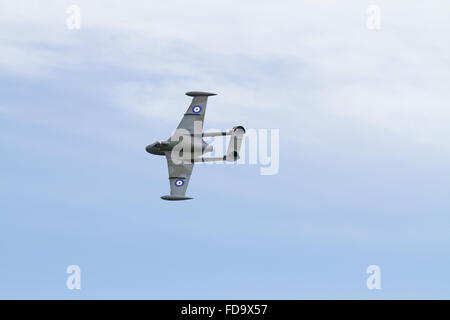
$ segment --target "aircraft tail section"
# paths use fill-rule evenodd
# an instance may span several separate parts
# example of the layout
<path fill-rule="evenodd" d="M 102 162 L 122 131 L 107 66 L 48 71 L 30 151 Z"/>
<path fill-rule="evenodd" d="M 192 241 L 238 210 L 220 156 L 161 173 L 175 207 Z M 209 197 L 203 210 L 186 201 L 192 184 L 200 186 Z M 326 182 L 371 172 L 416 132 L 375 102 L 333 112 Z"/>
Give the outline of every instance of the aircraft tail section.
<path fill-rule="evenodd" d="M 243 137 L 245 133 L 245 128 L 241 126 L 237 126 L 233 128 L 229 144 L 227 151 L 226 158 L 227 161 L 235 161 L 239 159 L 239 155 L 242 144 Z"/>

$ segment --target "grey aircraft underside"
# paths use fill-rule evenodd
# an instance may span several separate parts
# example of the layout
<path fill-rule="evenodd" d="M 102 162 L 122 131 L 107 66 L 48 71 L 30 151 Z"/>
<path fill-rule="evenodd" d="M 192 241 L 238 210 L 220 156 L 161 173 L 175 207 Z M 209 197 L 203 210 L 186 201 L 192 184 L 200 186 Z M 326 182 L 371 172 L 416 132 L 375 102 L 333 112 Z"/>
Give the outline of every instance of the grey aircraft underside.
<path fill-rule="evenodd" d="M 193 97 L 192 101 L 175 131 L 173 135 L 167 140 L 154 142 L 146 147 L 146 151 L 155 155 L 165 155 L 167 162 L 169 175 L 170 189 L 170 194 L 160 197 L 165 200 L 187 200 L 192 198 L 185 196 L 191 175 L 195 162 L 224 161 L 235 161 L 239 159 L 239 154 L 245 129 L 241 126 L 236 126 L 231 130 L 224 132 L 213 132 L 203 133 L 203 125 L 206 109 L 208 97 L 217 94 L 197 91 L 186 92 L 186 95 Z M 231 135 L 230 142 L 225 156 L 221 157 L 217 157 L 203 158 L 204 153 L 213 152 L 213 147 L 204 141 L 203 137 L 225 136 L 226 135 Z"/>

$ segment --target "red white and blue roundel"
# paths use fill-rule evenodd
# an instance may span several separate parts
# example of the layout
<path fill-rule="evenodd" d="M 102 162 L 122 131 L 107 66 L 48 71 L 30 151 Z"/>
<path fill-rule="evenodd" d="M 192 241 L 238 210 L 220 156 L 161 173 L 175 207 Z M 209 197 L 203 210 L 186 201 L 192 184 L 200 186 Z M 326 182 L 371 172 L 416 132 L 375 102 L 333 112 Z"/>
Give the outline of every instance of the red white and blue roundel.
<path fill-rule="evenodd" d="M 202 111 L 202 107 L 200 105 L 196 105 L 192 108 L 192 112 L 198 114 L 196 113 L 200 113 Z"/>
<path fill-rule="evenodd" d="M 177 179 L 176 181 L 175 179 L 174 185 L 177 187 L 182 187 L 184 185 L 184 181 L 181 179 Z"/>

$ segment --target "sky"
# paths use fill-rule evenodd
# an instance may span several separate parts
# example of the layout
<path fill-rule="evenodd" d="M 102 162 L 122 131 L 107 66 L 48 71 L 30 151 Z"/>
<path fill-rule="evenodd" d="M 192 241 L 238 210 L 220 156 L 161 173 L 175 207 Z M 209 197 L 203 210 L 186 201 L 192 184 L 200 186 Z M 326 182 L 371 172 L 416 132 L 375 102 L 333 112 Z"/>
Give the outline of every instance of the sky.
<path fill-rule="evenodd" d="M 449 2 L 445 1 L 266 1 L 126 1 L 0 1 L 0 299 L 450 299 L 450 90 Z M 279 130 L 279 171 L 272 175 L 261 175 L 262 163 L 196 165 L 186 194 L 195 199 L 170 203 L 159 198 L 169 192 L 166 159 L 145 153 L 145 145 L 168 138 L 179 122 L 191 100 L 183 93 L 194 90 L 219 93 L 209 99 L 204 128 L 225 130 L 237 125 L 256 130 Z M 366 267 L 376 264 L 381 272 L 381 289 L 368 290 Z M 69 290 L 66 285 L 68 265 L 80 266 L 81 289 Z M 68 6 L 77 5 L 81 10 L 80 29 L 67 28 Z M 367 27 L 369 5 L 380 8 L 380 29 Z"/>

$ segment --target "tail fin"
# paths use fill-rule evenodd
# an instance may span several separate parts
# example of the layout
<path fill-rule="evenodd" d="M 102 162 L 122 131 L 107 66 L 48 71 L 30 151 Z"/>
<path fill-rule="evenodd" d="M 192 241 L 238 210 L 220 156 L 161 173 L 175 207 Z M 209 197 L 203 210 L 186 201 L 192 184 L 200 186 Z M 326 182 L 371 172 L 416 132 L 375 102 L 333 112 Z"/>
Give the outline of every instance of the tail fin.
<path fill-rule="evenodd" d="M 242 144 L 243 137 L 245 133 L 245 131 L 244 127 L 240 126 L 235 126 L 237 127 L 234 127 L 232 132 L 226 156 L 227 161 L 235 161 L 239 159 L 239 155 Z"/>

